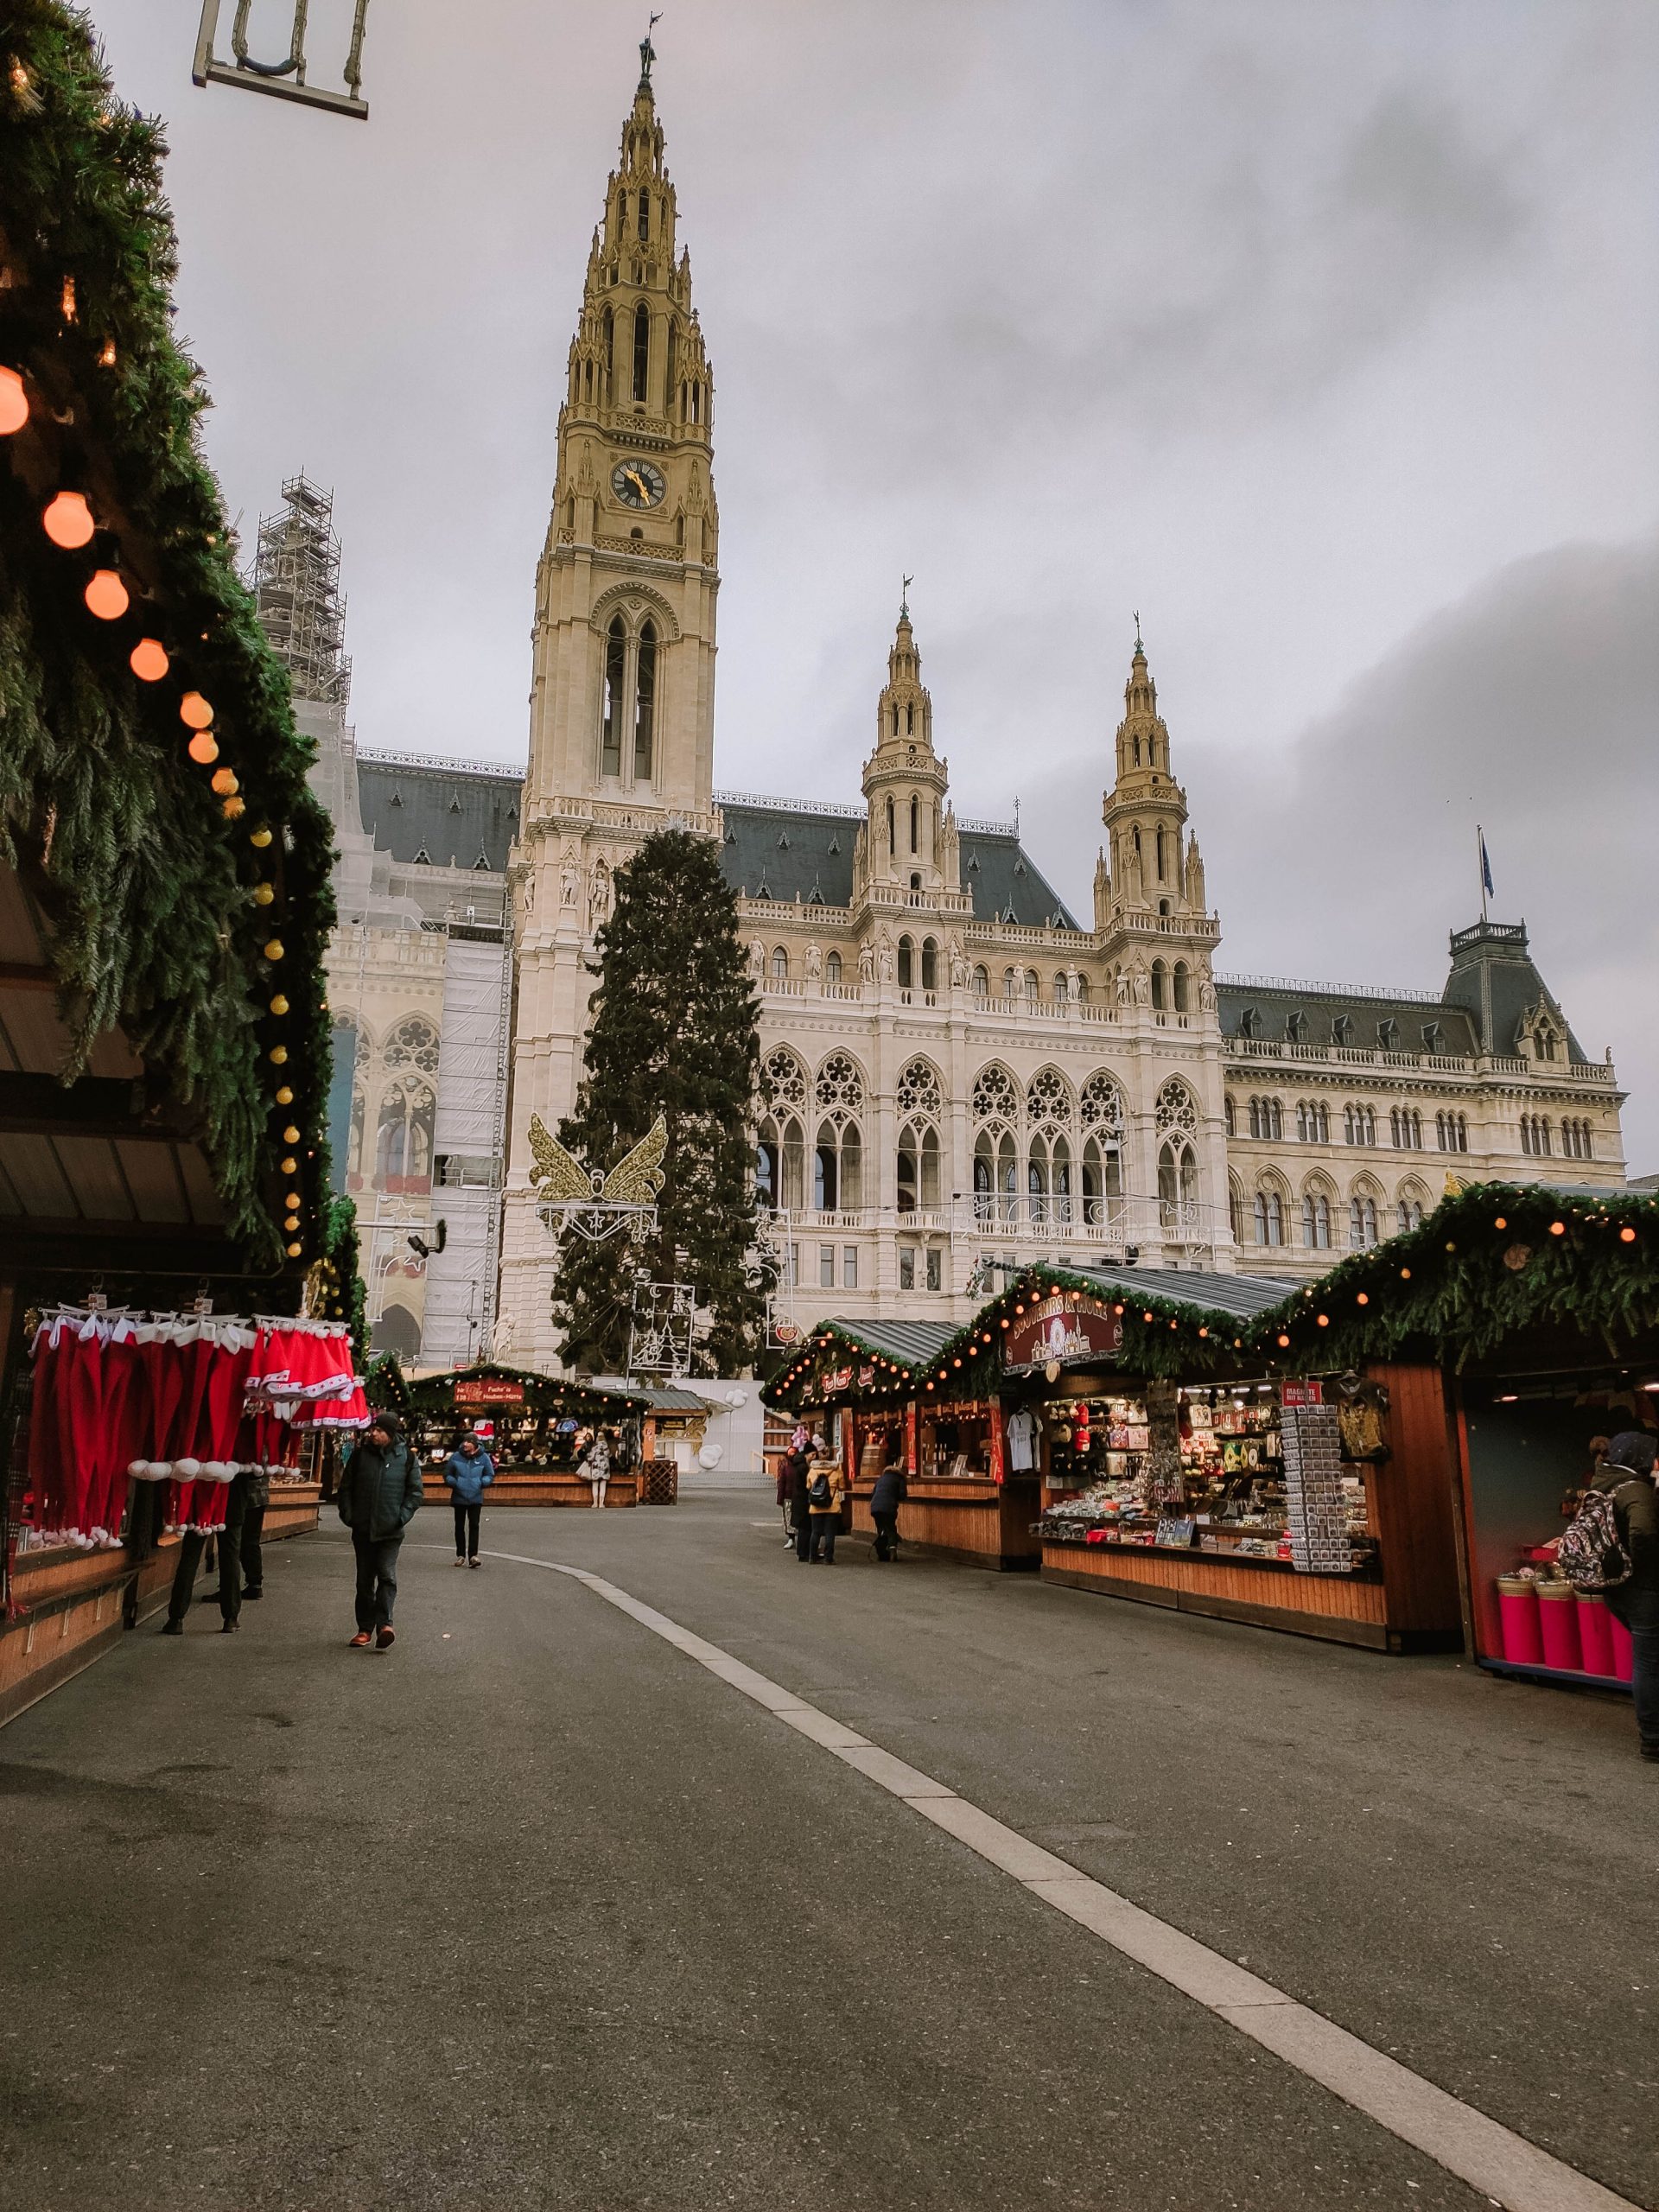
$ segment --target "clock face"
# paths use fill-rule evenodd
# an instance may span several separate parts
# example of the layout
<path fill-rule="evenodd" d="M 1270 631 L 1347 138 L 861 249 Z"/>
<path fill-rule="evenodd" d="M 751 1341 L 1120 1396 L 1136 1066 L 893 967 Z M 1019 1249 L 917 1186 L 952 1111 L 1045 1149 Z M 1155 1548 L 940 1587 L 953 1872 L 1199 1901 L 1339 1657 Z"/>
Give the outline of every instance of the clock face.
<path fill-rule="evenodd" d="M 654 463 L 645 459 L 626 459 L 618 462 L 613 472 L 612 483 L 614 494 L 624 505 L 637 509 L 652 507 L 663 501 L 666 488 L 664 477 Z"/>

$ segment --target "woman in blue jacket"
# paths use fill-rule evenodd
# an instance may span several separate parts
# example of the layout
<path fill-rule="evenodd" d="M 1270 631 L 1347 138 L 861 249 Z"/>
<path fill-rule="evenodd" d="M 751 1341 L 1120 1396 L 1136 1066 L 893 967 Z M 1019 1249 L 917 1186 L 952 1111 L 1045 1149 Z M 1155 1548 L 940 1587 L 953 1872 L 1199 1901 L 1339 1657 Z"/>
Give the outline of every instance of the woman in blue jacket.
<path fill-rule="evenodd" d="M 492 1456 L 481 1448 L 475 1434 L 465 1433 L 445 1465 L 443 1478 L 451 1493 L 454 1507 L 457 1566 L 479 1567 L 478 1548 L 482 1495 L 494 1479 L 495 1470 Z"/>

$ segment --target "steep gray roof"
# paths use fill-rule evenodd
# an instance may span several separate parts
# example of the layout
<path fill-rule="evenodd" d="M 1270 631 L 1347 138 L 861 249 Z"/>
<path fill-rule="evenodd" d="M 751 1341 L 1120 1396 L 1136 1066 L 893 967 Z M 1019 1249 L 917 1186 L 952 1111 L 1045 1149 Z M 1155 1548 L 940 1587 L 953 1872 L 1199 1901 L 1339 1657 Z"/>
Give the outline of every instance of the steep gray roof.
<path fill-rule="evenodd" d="M 524 775 L 516 768 L 483 768 L 412 757 L 404 761 L 366 757 L 359 753 L 357 769 L 362 824 L 378 847 L 405 864 L 424 856 L 430 864 L 505 872 L 509 849 L 518 832 Z"/>
<path fill-rule="evenodd" d="M 1065 1259 L 1054 1264 L 1063 1279 L 1073 1277 L 1090 1282 L 1103 1294 L 1132 1300 L 1135 1296 L 1150 1297 L 1204 1311 L 1224 1313 L 1238 1319 L 1248 1319 L 1276 1306 L 1300 1287 L 1289 1279 L 1195 1270 L 1172 1270 L 1073 1262 Z"/>
<path fill-rule="evenodd" d="M 1544 1001 L 1565 1025 L 1565 1017 L 1531 959 L 1525 925 L 1482 922 L 1451 936 L 1452 968 L 1446 988 L 1446 1001 L 1467 1010 L 1488 1051 L 1497 1055 L 1516 1055 L 1523 1050 L 1519 1030 L 1522 1016 Z M 1586 1057 L 1569 1027 L 1567 1033 L 1569 1059 L 1585 1065 Z"/>
<path fill-rule="evenodd" d="M 843 906 L 851 902 L 854 844 L 865 817 L 862 809 L 830 812 L 786 804 L 721 802 L 725 825 L 721 868 L 729 885 L 741 895 Z M 960 833 L 962 885 L 972 898 L 976 919 L 1076 930 L 1079 925 L 1014 834 L 965 830 Z"/>
<path fill-rule="evenodd" d="M 1217 1001 L 1223 1039 L 1249 1037 L 1281 1043 L 1290 1038 L 1293 1020 L 1301 1017 L 1300 1042 L 1472 1057 L 1478 1049 L 1474 1026 L 1466 1010 L 1433 1000 L 1340 990 L 1326 984 L 1281 982 L 1255 984 L 1217 981 Z M 1431 1045 L 1425 1033 L 1433 1025 L 1440 1040 Z M 1393 1023 L 1392 1035 L 1384 1034 L 1384 1023 Z"/>

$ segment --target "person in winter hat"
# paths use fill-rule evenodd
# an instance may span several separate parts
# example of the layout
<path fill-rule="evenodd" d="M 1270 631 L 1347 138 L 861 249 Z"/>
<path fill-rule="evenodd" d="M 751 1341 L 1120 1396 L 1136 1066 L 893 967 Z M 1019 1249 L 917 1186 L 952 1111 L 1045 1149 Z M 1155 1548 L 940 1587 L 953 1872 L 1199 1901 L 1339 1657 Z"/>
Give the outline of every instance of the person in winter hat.
<path fill-rule="evenodd" d="M 903 1463 L 896 1457 L 883 1466 L 877 1477 L 870 1497 L 870 1510 L 875 1530 L 874 1554 L 878 1560 L 886 1560 L 897 1558 L 899 1543 L 897 1526 L 899 1507 L 907 1494 Z"/>
<path fill-rule="evenodd" d="M 813 1437 L 814 1457 L 809 1471 L 807 1497 L 810 1534 L 809 1560 L 833 1564 L 845 1483 L 839 1459 L 821 1434 Z"/>
<path fill-rule="evenodd" d="M 1613 1437 L 1591 1486 L 1611 1494 L 1620 1538 L 1633 1563 L 1630 1578 L 1603 1592 L 1608 1607 L 1630 1633 L 1633 1654 L 1633 1694 L 1641 1757 L 1659 1763 L 1659 1494 L 1655 1486 L 1656 1439 L 1649 1432 L 1625 1431 Z"/>
<path fill-rule="evenodd" d="M 387 1650 L 395 1640 L 391 1618 L 396 1597 L 397 1557 L 409 1521 L 423 1502 L 423 1483 L 418 1460 L 402 1435 L 401 1424 L 394 1414 L 380 1412 L 345 1465 L 337 1497 L 340 1520 L 351 1529 L 356 1563 L 356 1633 L 350 1641 L 353 1647 Z"/>
<path fill-rule="evenodd" d="M 463 1435 L 444 1465 L 443 1479 L 451 1494 L 454 1514 L 456 1564 L 477 1568 L 480 1515 L 484 1491 L 494 1481 L 495 1467 L 492 1455 L 482 1447 L 477 1436 L 469 1431 Z"/>

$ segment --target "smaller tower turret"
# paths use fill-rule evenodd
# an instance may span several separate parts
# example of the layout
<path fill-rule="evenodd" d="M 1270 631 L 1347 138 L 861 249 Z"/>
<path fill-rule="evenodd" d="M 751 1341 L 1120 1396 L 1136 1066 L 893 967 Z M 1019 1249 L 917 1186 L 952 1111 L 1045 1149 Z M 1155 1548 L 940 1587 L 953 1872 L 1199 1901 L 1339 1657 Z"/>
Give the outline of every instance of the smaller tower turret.
<path fill-rule="evenodd" d="M 920 680 L 920 663 L 906 601 L 901 601 L 887 683 L 878 698 L 876 745 L 864 767 L 862 783 L 868 811 L 867 849 L 870 881 L 920 892 L 959 890 L 959 847 L 953 818 L 945 810 L 949 767 L 932 750 L 931 696 Z"/>

